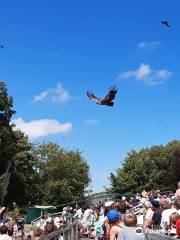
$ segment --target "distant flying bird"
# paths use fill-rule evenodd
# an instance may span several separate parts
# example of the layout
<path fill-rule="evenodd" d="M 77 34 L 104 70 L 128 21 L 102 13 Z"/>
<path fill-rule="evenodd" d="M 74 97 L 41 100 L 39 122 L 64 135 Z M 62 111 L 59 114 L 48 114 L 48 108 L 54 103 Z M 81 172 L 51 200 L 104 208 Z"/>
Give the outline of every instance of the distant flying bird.
<path fill-rule="evenodd" d="M 114 105 L 113 99 L 114 101 L 115 97 L 115 96 L 118 90 L 116 87 L 117 86 L 113 86 L 109 89 L 109 93 L 102 99 L 96 97 L 92 92 L 88 91 L 87 94 L 88 97 L 97 104 L 101 105 L 112 106 Z"/>
<path fill-rule="evenodd" d="M 163 120 L 159 120 L 158 123 L 161 123 L 162 121 Z"/>
<path fill-rule="evenodd" d="M 167 20 L 165 21 L 161 21 L 161 23 L 167 27 L 171 27 L 170 26 Z"/>
<path fill-rule="evenodd" d="M 5 47 L 1 44 L 0 43 L 0 48 L 4 48 Z"/>

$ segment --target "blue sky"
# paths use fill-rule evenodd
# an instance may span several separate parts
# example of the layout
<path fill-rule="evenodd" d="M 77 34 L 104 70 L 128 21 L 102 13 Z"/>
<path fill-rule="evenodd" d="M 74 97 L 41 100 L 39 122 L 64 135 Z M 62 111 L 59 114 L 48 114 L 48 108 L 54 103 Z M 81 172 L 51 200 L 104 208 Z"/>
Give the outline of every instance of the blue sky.
<path fill-rule="evenodd" d="M 180 97 L 179 91 L 180 85 L 180 75 L 179 62 L 180 50 L 179 46 L 180 38 L 180 21 L 179 14 L 180 4 L 179 0 L 168 1 L 118 0 L 111 1 L 103 0 L 96 1 L 70 0 L 63 1 L 59 0 L 48 1 L 48 0 L 30 1 L 16 0 L 11 2 L 5 1 L 1 3 L 0 42 L 6 47 L 0 50 L 0 79 L 6 83 L 10 93 L 14 98 L 14 107 L 18 113 L 13 117 L 18 126 L 28 134 L 33 142 L 55 141 L 67 149 L 81 149 L 89 165 L 92 179 L 91 187 L 96 191 L 102 191 L 103 187 L 108 185 L 108 176 L 110 172 L 119 167 L 127 152 L 133 148 L 137 149 L 155 144 L 165 144 L 174 139 L 179 139 L 180 131 L 179 125 L 180 119 L 179 109 Z M 97 96 L 104 96 L 111 85 L 116 85 L 119 91 L 113 108 L 104 107 L 93 104 L 86 96 L 86 90 L 93 90 Z M 172 28 L 166 28 L 160 23 L 163 19 L 168 19 Z"/>

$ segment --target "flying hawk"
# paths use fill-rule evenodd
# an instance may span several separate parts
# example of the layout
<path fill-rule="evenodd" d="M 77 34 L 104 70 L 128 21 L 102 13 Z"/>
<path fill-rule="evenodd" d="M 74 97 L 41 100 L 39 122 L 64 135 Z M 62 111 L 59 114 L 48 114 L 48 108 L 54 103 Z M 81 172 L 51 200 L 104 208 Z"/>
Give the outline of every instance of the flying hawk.
<path fill-rule="evenodd" d="M 118 90 L 116 87 L 117 86 L 113 86 L 109 89 L 109 93 L 102 99 L 96 97 L 92 92 L 88 91 L 87 94 L 88 97 L 97 104 L 101 105 L 112 106 L 114 105 L 114 102 L 113 101 Z"/>
<path fill-rule="evenodd" d="M 171 27 L 170 26 L 167 20 L 165 21 L 161 21 L 161 23 L 167 27 Z"/>

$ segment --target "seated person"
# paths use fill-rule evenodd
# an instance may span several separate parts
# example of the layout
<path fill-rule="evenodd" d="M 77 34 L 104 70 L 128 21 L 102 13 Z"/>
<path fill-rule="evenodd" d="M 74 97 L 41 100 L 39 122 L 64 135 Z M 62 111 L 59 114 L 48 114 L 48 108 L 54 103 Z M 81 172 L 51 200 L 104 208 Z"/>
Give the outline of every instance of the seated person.
<path fill-rule="evenodd" d="M 170 217 L 170 233 L 169 231 L 170 236 L 175 236 L 176 234 L 176 222 L 180 219 L 180 215 L 179 214 L 175 212 L 176 213 L 172 213 Z"/>
<path fill-rule="evenodd" d="M 144 237 L 143 229 L 137 227 L 137 216 L 133 213 L 127 213 L 125 217 L 125 225 L 126 227 L 122 229 L 119 233 L 117 240 L 145 240 L 145 235 Z"/>

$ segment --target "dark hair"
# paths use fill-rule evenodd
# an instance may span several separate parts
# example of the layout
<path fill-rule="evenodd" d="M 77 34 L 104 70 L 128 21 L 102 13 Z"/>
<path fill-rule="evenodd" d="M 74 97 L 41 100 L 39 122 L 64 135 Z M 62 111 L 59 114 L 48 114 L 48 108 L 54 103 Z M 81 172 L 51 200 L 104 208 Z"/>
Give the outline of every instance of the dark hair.
<path fill-rule="evenodd" d="M 126 212 L 126 202 L 124 200 L 120 200 L 122 201 L 118 202 L 117 207 L 118 205 L 118 210 L 121 214 L 125 214 Z"/>
<path fill-rule="evenodd" d="M 0 233 L 3 234 L 7 234 L 8 230 L 8 227 L 6 225 L 2 225 L 0 228 Z"/>
<path fill-rule="evenodd" d="M 160 207 L 160 203 L 156 200 L 155 199 L 152 203 L 152 206 L 155 208 L 159 208 Z"/>
<path fill-rule="evenodd" d="M 46 235 L 57 230 L 57 229 L 53 222 L 47 222 L 44 229 L 44 234 Z"/>

